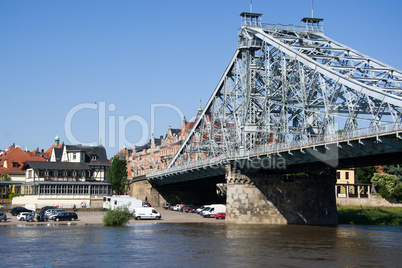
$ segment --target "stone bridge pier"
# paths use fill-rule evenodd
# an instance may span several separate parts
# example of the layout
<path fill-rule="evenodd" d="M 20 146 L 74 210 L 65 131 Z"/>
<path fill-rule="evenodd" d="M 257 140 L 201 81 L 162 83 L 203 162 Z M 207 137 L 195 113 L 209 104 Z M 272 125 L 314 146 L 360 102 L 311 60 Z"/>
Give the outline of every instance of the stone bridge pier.
<path fill-rule="evenodd" d="M 335 194 L 336 170 L 328 170 L 321 172 L 296 175 L 271 174 L 267 171 L 258 173 L 247 173 L 227 163 L 226 167 L 227 195 L 227 206 L 226 221 L 230 223 L 247 224 L 300 224 L 323 225 L 334 225 L 338 223 Z"/>

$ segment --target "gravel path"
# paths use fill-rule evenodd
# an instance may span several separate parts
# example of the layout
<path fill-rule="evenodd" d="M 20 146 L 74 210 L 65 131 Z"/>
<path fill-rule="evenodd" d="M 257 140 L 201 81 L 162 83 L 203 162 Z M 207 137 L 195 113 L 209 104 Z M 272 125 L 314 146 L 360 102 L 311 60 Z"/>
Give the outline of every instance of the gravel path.
<path fill-rule="evenodd" d="M 77 211 L 78 218 L 79 219 L 73 222 L 69 221 L 63 221 L 57 222 L 53 221 L 43 222 L 32 222 L 18 221 L 16 216 L 11 216 L 11 214 L 7 213 L 8 220 L 5 222 L 0 222 L 0 226 L 8 226 L 27 225 L 25 226 L 33 225 L 74 224 L 78 225 L 97 224 L 102 225 L 102 219 L 105 213 L 106 212 L 83 212 Z M 163 223 L 208 223 L 221 224 L 225 222 L 224 220 L 218 220 L 214 218 L 204 218 L 197 214 L 193 213 L 189 213 L 179 212 L 168 210 L 161 208 L 156 208 L 157 212 L 161 213 L 162 219 L 160 220 L 130 220 L 130 223 L 158 222 Z"/>

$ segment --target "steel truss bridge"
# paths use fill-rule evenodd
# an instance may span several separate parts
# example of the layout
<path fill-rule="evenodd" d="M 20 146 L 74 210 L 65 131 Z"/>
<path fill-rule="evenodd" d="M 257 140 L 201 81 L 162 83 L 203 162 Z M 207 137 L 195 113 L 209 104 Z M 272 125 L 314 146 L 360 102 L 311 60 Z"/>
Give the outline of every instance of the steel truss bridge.
<path fill-rule="evenodd" d="M 261 13 L 241 13 L 242 23 L 238 33 L 240 38 L 237 49 L 213 93 L 191 131 L 167 168 L 147 175 L 147 179 L 158 184 L 165 184 L 224 174 L 224 164 L 231 163 L 245 169 L 268 168 L 272 170 L 281 170 L 280 162 L 288 168 L 302 165 L 306 168 L 313 163 L 323 163 L 331 167 L 343 166 L 351 160 L 362 161 L 374 156 L 379 160 L 395 160 L 395 156 L 402 152 L 401 132 L 402 128 L 402 72 L 392 67 L 333 40 L 324 34 L 322 24 L 323 19 L 313 18 L 302 18 L 302 26 L 261 24 Z"/>

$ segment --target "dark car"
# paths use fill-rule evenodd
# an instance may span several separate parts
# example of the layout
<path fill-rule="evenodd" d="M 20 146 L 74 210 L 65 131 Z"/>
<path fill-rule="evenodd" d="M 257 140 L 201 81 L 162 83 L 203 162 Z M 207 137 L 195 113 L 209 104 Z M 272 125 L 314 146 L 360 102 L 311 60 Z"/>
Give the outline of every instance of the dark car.
<path fill-rule="evenodd" d="M 0 213 L 0 221 L 3 222 L 7 221 L 7 217 L 6 213 Z"/>
<path fill-rule="evenodd" d="M 47 211 L 45 210 L 52 209 L 57 209 L 57 207 L 55 206 L 44 206 L 46 207 L 42 207 L 40 211 L 41 213 L 45 213 Z"/>
<path fill-rule="evenodd" d="M 24 207 L 15 207 L 11 209 L 10 212 L 12 216 L 17 216 L 19 213 L 24 212 L 34 212 L 31 210 L 27 209 Z"/>
<path fill-rule="evenodd" d="M 76 213 L 72 212 L 61 212 L 59 213 L 55 216 L 53 218 L 54 221 L 66 220 L 70 220 L 73 221 L 78 219 L 78 217 Z"/>

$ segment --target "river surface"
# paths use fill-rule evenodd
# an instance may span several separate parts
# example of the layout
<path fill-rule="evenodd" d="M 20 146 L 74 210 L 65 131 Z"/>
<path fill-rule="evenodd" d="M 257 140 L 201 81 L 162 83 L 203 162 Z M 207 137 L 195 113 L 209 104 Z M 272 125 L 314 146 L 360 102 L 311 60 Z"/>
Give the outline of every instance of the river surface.
<path fill-rule="evenodd" d="M 0 227 L 0 267 L 7 267 L 166 267 L 307 267 L 401 267 L 402 259 L 402 227 L 382 226 L 365 226 L 341 225 L 337 227 L 299 226 L 297 225 L 243 225 L 196 223 L 191 224 L 151 223 L 134 223 L 124 227 L 104 227 L 99 225 L 85 226 L 69 225 Z"/>

